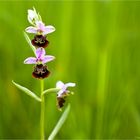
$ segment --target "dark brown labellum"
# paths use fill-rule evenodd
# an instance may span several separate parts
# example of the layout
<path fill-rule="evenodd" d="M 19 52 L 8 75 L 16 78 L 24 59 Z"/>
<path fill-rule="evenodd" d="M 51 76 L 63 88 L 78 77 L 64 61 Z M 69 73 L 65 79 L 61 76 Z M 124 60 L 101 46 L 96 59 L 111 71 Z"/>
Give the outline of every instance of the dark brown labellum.
<path fill-rule="evenodd" d="M 31 44 L 37 47 L 43 47 L 44 48 L 48 46 L 49 42 L 46 38 L 46 36 L 40 35 L 35 35 L 33 40 L 31 42 L 33 43 Z"/>
<path fill-rule="evenodd" d="M 65 99 L 61 97 L 57 97 L 57 105 L 59 109 L 63 107 L 65 102 Z"/>
<path fill-rule="evenodd" d="M 47 66 L 46 66 L 42 64 L 37 64 L 34 68 L 33 74 L 32 72 L 33 77 L 40 79 L 47 78 L 49 76 L 50 72 L 50 71 L 47 70 Z"/>

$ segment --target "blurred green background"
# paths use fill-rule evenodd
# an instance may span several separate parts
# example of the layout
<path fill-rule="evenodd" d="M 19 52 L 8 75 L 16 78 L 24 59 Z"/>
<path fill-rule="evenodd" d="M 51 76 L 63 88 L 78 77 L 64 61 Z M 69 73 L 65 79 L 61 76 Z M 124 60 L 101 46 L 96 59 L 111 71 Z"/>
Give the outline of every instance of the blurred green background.
<path fill-rule="evenodd" d="M 33 69 L 33 65 L 23 65 L 24 59 L 34 55 L 23 35 L 24 29 L 30 25 L 27 20 L 27 9 L 30 9 L 34 6 L 41 15 L 43 20 L 46 24 L 55 26 L 56 30 L 54 33 L 48 35 L 48 39 L 51 43 L 46 50 L 48 54 L 54 55 L 56 57 L 55 61 L 49 63 L 48 66 L 51 71 L 51 76 L 45 80 L 45 89 L 50 88 L 55 86 L 56 81 L 61 80 L 64 82 L 74 82 L 78 85 L 72 89 L 75 93 L 73 96 L 69 96 L 67 103 L 71 102 L 71 110 L 68 119 L 61 129 L 56 138 L 57 139 L 96 139 L 100 138 L 113 139 L 134 139 L 140 137 L 140 1 L 120 1 L 103 0 L 99 1 L 89 0 L 73 0 L 31 1 L 16 0 L 12 1 L 0 1 L 0 75 L 0 139 L 12 139 L 19 138 L 28 139 L 32 138 L 36 139 L 40 137 L 39 130 L 40 104 L 16 88 L 11 82 L 13 80 L 18 83 L 27 87 L 39 95 L 40 90 L 39 81 L 31 76 Z M 50 94 L 46 99 L 45 125 L 46 129 L 45 134 L 48 136 L 62 113 L 57 110 L 56 105 L 56 94 Z M 32 34 L 29 38 L 33 38 Z"/>

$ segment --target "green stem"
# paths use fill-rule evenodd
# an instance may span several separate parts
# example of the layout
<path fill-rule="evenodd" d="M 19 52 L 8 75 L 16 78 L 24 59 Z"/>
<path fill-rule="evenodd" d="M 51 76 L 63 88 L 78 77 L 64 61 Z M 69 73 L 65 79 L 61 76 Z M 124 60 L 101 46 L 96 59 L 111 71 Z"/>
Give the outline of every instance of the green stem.
<path fill-rule="evenodd" d="M 41 110 L 40 123 L 40 128 L 41 140 L 44 140 L 45 139 L 44 128 L 44 123 L 45 119 L 44 121 L 45 109 L 45 103 L 43 91 L 44 89 L 44 80 L 40 80 L 41 92 L 41 96 L 40 94 L 41 98 Z"/>
<path fill-rule="evenodd" d="M 48 89 L 44 91 L 43 92 L 43 96 L 45 94 L 58 92 L 60 89 L 58 88 L 51 88 L 49 89 Z"/>

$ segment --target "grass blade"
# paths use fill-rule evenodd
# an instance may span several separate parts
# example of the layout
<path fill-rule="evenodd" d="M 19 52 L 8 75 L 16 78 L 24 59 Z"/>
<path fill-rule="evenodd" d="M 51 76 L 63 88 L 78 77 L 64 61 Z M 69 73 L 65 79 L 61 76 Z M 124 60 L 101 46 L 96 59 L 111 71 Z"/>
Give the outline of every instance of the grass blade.
<path fill-rule="evenodd" d="M 53 140 L 56 135 L 57 134 L 64 123 L 66 119 L 68 116 L 70 109 L 70 104 L 69 104 L 62 115 L 55 127 L 49 137 L 48 140 Z"/>
<path fill-rule="evenodd" d="M 31 97 L 40 102 L 41 102 L 41 99 L 34 93 L 25 87 L 22 86 L 18 84 L 13 81 L 11 82 L 19 89 Z"/>
<path fill-rule="evenodd" d="M 26 40 L 33 51 L 35 55 L 36 53 L 35 54 L 36 49 L 31 43 L 31 41 L 28 35 L 24 32 L 24 36 Z"/>

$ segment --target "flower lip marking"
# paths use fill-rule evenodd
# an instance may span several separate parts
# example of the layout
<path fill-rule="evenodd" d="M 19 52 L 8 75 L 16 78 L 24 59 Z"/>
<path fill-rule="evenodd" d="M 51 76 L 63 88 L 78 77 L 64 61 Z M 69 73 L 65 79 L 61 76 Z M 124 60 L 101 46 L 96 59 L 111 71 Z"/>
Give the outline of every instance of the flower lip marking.
<path fill-rule="evenodd" d="M 44 64 L 51 61 L 55 59 L 55 57 L 50 55 L 44 55 L 46 54 L 44 48 L 40 47 L 41 48 L 36 49 L 36 58 L 34 57 L 28 57 L 28 58 L 24 60 L 24 64 Z"/>

